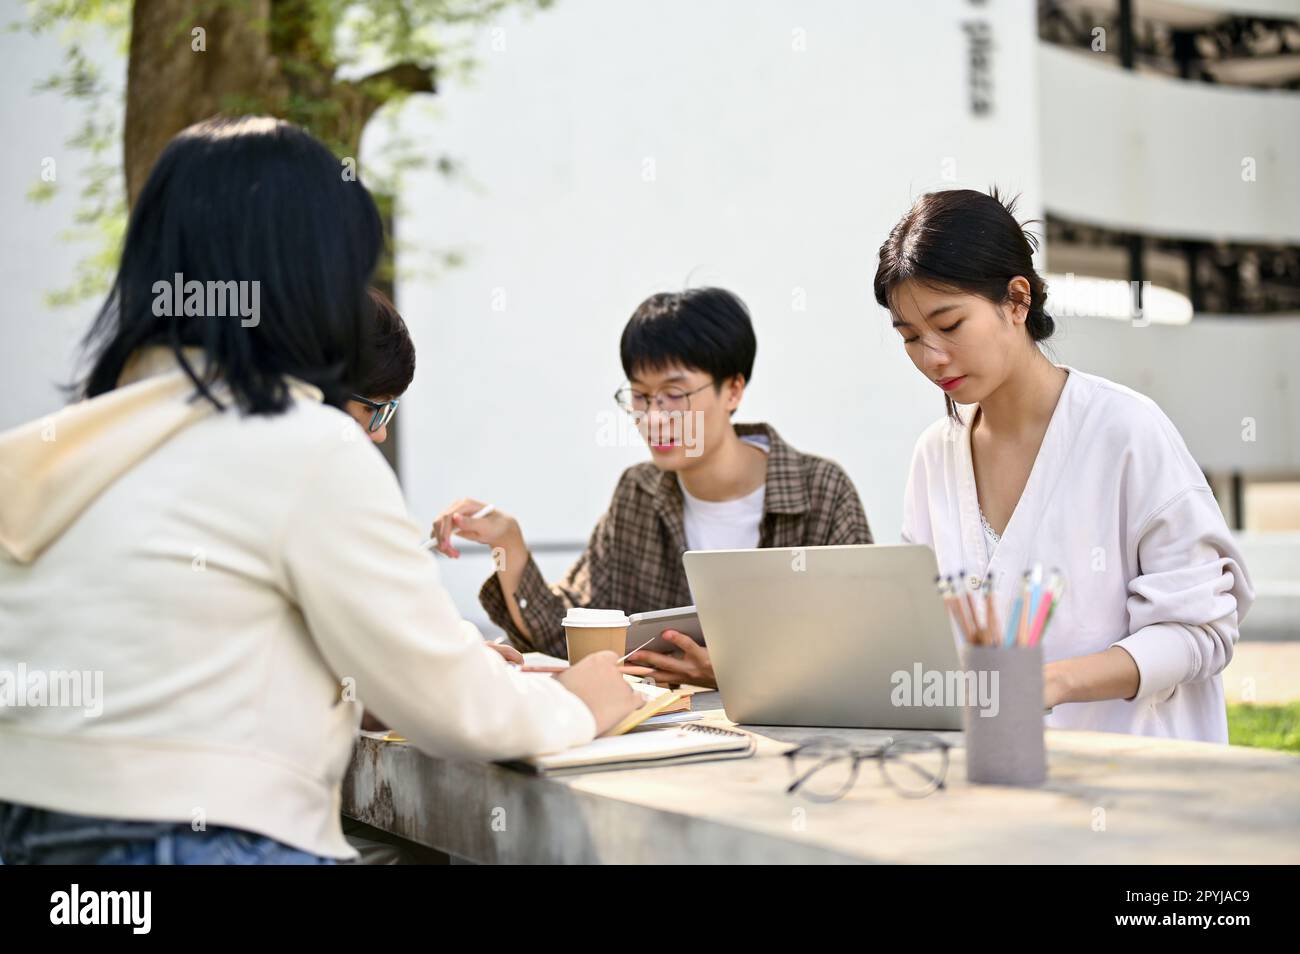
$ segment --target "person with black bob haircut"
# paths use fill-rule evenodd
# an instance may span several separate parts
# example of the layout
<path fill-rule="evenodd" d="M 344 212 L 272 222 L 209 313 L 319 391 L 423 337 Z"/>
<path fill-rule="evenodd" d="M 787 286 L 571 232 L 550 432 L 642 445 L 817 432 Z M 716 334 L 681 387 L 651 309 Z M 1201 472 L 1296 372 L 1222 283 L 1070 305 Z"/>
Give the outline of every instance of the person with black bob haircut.
<path fill-rule="evenodd" d="M 82 400 L 0 437 L 0 671 L 67 672 L 82 680 L 71 704 L 5 706 L 0 728 L 0 854 L 4 863 L 325 863 L 357 857 L 339 828 L 341 785 L 364 706 L 425 752 L 488 761 L 524 757 L 587 742 L 631 712 L 638 702 L 609 653 L 591 657 L 553 680 L 517 673 L 458 614 L 409 516 L 394 474 L 342 408 L 365 376 L 362 341 L 368 287 L 383 243 L 379 214 L 363 184 L 343 177 L 338 159 L 303 129 L 270 117 L 206 120 L 179 133 L 161 153 L 131 213 L 118 276 L 89 336 L 91 363 Z"/>
<path fill-rule="evenodd" d="M 1173 423 L 1152 400 L 1117 383 L 1050 360 L 1041 347 L 1055 329 L 1045 286 L 1032 261 L 1036 243 L 997 191 L 947 190 L 921 196 L 882 243 L 874 284 L 875 300 L 889 312 L 907 355 L 924 378 L 944 395 L 947 413 L 921 434 L 915 448 L 904 500 L 903 538 L 933 547 L 943 575 L 959 574 L 972 589 L 992 577 L 1004 624 L 1025 586 L 1025 569 L 1041 564 L 1044 584 L 1065 588 L 1042 642 L 1047 726 L 1228 742 L 1222 677 L 1254 594 L 1242 557 L 1207 482 Z M 1010 624 L 1001 641 L 1019 642 L 1018 627 Z"/>
<path fill-rule="evenodd" d="M 346 403 L 346 409 L 375 444 L 383 444 L 387 438 L 387 427 L 396 413 L 401 397 L 413 381 L 416 363 L 414 346 L 405 323 L 392 301 L 381 291 L 373 287 L 368 290 L 368 304 L 373 316 L 363 325 L 362 346 L 362 372 L 355 391 Z"/>
<path fill-rule="evenodd" d="M 617 483 L 610 506 L 593 531 L 586 549 L 559 583 L 547 584 L 530 553 L 516 518 L 498 509 L 476 518 L 485 503 L 471 498 L 461 498 L 438 514 L 431 531 L 445 555 L 458 558 L 453 534 L 500 549 L 497 569 L 479 591 L 482 607 L 520 649 L 567 655 L 563 616 L 573 607 L 615 608 L 631 613 L 687 606 L 693 603 L 681 557 L 686 550 L 862 544 L 873 542 L 856 488 L 837 463 L 794 450 L 769 424 L 731 422 L 753 377 L 756 339 L 748 309 L 736 295 L 718 287 L 654 294 L 639 305 L 621 334 L 620 355 L 627 382 L 614 396 L 620 408 L 632 416 L 651 452 L 651 460 L 628 468 Z M 682 633 L 667 629 L 663 635 L 678 648 L 673 655 L 640 651 L 628 660 L 649 669 L 656 682 L 716 685 L 708 652 Z"/>

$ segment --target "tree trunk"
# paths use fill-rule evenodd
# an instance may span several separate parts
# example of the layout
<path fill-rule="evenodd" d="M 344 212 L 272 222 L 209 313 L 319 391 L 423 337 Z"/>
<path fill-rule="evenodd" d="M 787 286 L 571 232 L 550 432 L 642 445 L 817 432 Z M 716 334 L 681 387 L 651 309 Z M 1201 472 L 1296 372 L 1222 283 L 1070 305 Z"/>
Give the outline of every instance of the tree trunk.
<path fill-rule="evenodd" d="M 189 125 L 216 115 L 268 114 L 301 124 L 340 156 L 358 157 L 361 134 L 370 118 L 388 100 L 407 93 L 436 92 L 432 66 L 402 61 L 356 81 L 337 81 L 332 51 L 317 46 L 313 28 L 314 5 L 303 0 L 210 0 L 197 4 L 192 0 L 135 0 L 133 6 L 125 117 L 124 154 L 128 205 L 133 206 L 157 157 L 172 137 Z M 195 50 L 194 29 L 203 28 L 203 50 Z"/>
<path fill-rule="evenodd" d="M 265 31 L 253 25 L 269 21 L 271 0 L 196 4 L 191 0 L 137 0 L 133 3 L 125 116 L 124 155 L 128 205 L 133 206 L 157 157 L 173 136 L 189 125 L 219 113 L 255 111 L 278 113 L 276 106 L 286 101 L 288 92 Z M 203 28 L 206 50 L 193 50 L 195 28 Z"/>

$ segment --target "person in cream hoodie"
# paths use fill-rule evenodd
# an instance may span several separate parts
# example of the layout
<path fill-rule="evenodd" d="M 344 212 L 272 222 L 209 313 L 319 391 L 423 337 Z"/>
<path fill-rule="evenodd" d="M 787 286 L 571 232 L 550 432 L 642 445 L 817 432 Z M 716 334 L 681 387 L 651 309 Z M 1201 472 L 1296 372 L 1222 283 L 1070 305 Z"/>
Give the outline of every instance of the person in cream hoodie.
<path fill-rule="evenodd" d="M 354 858 L 339 829 L 340 786 L 364 705 L 427 753 L 482 760 L 522 757 L 585 743 L 636 706 L 610 653 L 553 678 L 515 672 L 459 614 L 439 582 L 436 559 L 418 547 L 422 530 L 408 517 L 396 479 L 371 441 L 344 410 L 368 282 L 383 235 L 370 198 L 360 183 L 341 181 L 335 157 L 305 132 L 275 119 L 212 120 L 184 131 L 163 152 L 133 211 L 114 294 L 91 333 L 95 360 L 80 402 L 0 436 L 0 690 L 12 690 L 0 714 L 0 855 L 6 863 L 65 859 L 39 850 L 49 832 L 86 832 L 77 860 L 313 860 Z M 260 281 L 260 321 L 210 315 L 160 316 L 146 295 L 154 278 L 188 271 Z"/>

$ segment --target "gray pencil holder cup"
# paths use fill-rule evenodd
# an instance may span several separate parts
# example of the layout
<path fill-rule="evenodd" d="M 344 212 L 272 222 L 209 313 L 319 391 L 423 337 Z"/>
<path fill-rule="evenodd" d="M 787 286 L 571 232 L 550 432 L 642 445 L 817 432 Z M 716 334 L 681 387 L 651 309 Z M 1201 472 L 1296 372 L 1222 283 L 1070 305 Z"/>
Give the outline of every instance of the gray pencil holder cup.
<path fill-rule="evenodd" d="M 964 646 L 964 666 L 976 674 L 976 683 L 985 678 L 997 703 L 983 708 L 968 704 L 963 711 L 967 779 L 973 783 L 1031 786 L 1041 784 L 1046 778 L 1046 760 L 1044 734 L 1042 651 L 1040 646 L 1003 648 Z"/>

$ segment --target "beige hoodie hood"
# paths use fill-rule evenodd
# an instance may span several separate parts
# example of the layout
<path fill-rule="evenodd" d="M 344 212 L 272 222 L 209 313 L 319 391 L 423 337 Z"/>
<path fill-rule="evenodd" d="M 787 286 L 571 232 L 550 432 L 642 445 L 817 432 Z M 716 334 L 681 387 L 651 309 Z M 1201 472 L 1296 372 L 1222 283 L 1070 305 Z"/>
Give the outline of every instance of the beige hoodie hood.
<path fill-rule="evenodd" d="M 216 411 L 211 402 L 197 397 L 195 387 L 167 347 L 153 346 L 135 354 L 124 370 L 116 390 L 75 403 L 53 414 L 0 434 L 0 547 L 8 560 L 29 564 L 57 539 L 101 492 L 181 430 Z M 322 393 L 313 386 L 294 380 L 291 389 L 319 401 Z M 201 349 L 186 349 L 186 358 L 196 370 L 205 367 Z"/>

